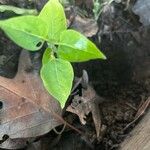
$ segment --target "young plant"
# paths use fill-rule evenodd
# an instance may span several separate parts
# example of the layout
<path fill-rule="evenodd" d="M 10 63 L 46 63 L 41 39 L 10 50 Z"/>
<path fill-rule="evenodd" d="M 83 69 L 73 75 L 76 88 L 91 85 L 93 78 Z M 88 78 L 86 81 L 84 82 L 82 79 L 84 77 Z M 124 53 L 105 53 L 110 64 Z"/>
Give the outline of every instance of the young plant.
<path fill-rule="evenodd" d="M 0 28 L 5 32 L 7 36 L 17 44 L 23 48 L 30 51 L 35 51 L 40 50 L 46 40 L 48 46 L 44 53 L 42 60 L 42 67 L 40 73 L 44 85 L 48 92 L 60 102 L 62 108 L 64 107 L 67 99 L 71 91 L 74 76 L 73 69 L 70 62 L 80 62 L 87 61 L 91 59 L 98 59 L 96 58 L 106 59 L 105 55 L 89 40 L 81 34 L 73 30 L 67 29 L 67 25 L 64 10 L 62 6 L 58 0 L 49 0 L 42 10 L 38 16 L 29 15 L 16 17 L 6 20 L 0 21 Z"/>

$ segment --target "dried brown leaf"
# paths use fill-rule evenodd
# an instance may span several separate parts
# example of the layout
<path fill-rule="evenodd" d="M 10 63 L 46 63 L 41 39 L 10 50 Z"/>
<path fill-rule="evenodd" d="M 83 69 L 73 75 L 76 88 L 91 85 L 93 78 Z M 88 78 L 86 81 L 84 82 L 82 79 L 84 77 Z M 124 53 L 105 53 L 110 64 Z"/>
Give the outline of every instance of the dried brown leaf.
<path fill-rule="evenodd" d="M 85 120 L 87 115 L 91 112 L 92 113 L 92 117 L 94 122 L 97 136 L 98 137 L 100 136 L 101 124 L 101 117 L 100 113 L 99 104 L 100 103 L 104 100 L 103 99 L 97 95 L 94 89 L 90 86 L 88 86 L 87 90 L 84 90 L 82 96 L 83 97 L 77 96 L 75 96 L 71 105 L 69 107 L 68 105 L 67 111 L 71 112 L 77 115 L 78 115 L 79 118 L 82 124 L 84 125 L 86 124 L 86 120 Z"/>
<path fill-rule="evenodd" d="M 54 116 L 56 115 L 61 116 L 61 110 L 60 106 L 56 100 L 51 96 L 49 94 L 45 89 L 40 78 L 38 73 L 37 72 L 33 72 L 32 67 L 31 61 L 29 56 L 29 52 L 23 51 L 20 57 L 19 63 L 18 72 L 15 78 L 13 79 L 9 79 L 4 77 L 0 77 L 0 101 L 1 101 L 3 105 L 2 109 L 0 109 L 0 140 L 2 140 L 4 135 L 8 135 L 10 139 L 28 138 L 32 137 L 36 137 L 44 134 L 48 132 L 55 127 L 61 124 L 58 120 L 56 120 Z M 0 148 L 2 145 L 1 143 Z"/>
<path fill-rule="evenodd" d="M 96 35 L 96 34 L 98 31 L 98 27 L 97 22 L 93 19 L 82 17 L 81 17 L 78 15 L 77 15 L 72 23 L 71 28 L 75 29 L 83 34 L 87 37 L 91 37 L 95 35 Z"/>

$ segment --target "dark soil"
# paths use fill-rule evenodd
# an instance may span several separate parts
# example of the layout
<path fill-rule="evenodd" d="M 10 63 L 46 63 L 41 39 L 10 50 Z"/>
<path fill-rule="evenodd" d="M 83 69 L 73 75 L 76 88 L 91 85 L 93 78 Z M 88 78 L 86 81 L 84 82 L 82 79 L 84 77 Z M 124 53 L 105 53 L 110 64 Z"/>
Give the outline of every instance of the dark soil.
<path fill-rule="evenodd" d="M 115 16 L 110 16 L 110 14 L 102 14 L 98 21 L 99 23 L 99 33 L 91 38 L 104 52 L 108 59 L 105 61 L 93 61 L 77 64 L 73 64 L 74 66 L 76 76 L 81 76 L 82 70 L 86 69 L 89 75 L 90 81 L 99 96 L 105 98 L 105 101 L 101 104 L 99 106 L 102 118 L 102 122 L 104 129 L 99 139 L 96 139 L 95 134 L 95 129 L 91 115 L 87 116 L 87 125 L 81 125 L 81 124 L 77 116 L 67 112 L 65 112 L 64 117 L 76 127 L 90 135 L 88 138 L 82 136 L 68 128 L 64 131 L 62 135 L 58 135 L 52 131 L 40 139 L 42 148 L 37 147 L 39 143 L 35 142 L 34 145 L 37 149 L 50 150 L 48 149 L 59 150 L 78 150 L 83 149 L 88 150 L 92 149 L 97 150 L 114 150 L 119 148 L 119 145 L 129 133 L 134 128 L 135 124 L 126 130 L 123 129 L 133 120 L 141 102 L 146 100 L 149 95 L 150 97 L 150 73 L 149 69 L 150 63 L 150 51 L 149 44 L 150 28 L 143 28 L 138 19 L 130 10 L 124 12 L 124 5 L 120 4 L 114 4 L 115 12 Z M 17 69 L 18 59 L 21 49 L 21 48 L 17 46 L 6 37 L 2 31 L 0 33 L 1 40 L 0 41 L 0 75 L 11 78 L 15 76 Z M 37 8 L 39 11 L 47 0 L 30 1 L 26 0 L 15 1 L 17 0 L 7 0 L 3 3 L 26 8 Z M 11 13 L 6 12 L 1 14 L 0 15 L 0 19 L 11 17 Z M 106 24 L 110 24 L 110 29 L 108 33 L 103 32 Z M 34 149 L 30 145 L 28 149 Z M 101 44 L 99 40 L 101 37 Z"/>

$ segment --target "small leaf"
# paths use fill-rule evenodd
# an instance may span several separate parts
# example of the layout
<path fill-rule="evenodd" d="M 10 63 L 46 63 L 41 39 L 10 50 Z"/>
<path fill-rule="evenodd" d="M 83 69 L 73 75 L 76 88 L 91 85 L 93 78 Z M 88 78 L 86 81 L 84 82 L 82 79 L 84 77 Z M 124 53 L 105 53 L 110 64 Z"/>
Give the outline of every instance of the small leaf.
<path fill-rule="evenodd" d="M 23 15 L 37 15 L 38 13 L 36 9 L 29 9 L 21 8 L 9 5 L 0 5 L 0 12 L 4 12 L 7 11 L 5 12 L 9 11 L 10 13 L 10 11 L 16 13 L 14 14 Z"/>
<path fill-rule="evenodd" d="M 67 30 L 63 32 L 62 33 L 60 37 L 60 43 L 58 43 L 59 47 L 58 48 L 58 56 L 63 59 L 65 59 L 71 62 L 78 62 L 87 61 L 91 59 L 101 58 L 102 59 L 106 59 L 105 55 L 96 47 L 96 45 L 89 40 L 84 36 L 78 32 L 77 32 L 73 30 Z"/>
<path fill-rule="evenodd" d="M 45 22 L 41 19 L 35 16 L 20 16 L 22 17 L 17 17 L 9 19 L 2 21 L 0 21 L 0 26 L 5 32 L 8 36 L 10 38 L 17 44 L 25 49 L 33 51 L 38 50 L 41 48 L 48 33 L 48 28 Z"/>
<path fill-rule="evenodd" d="M 47 3 L 42 10 L 39 16 L 41 18 L 45 21 L 46 21 L 49 26 L 49 30 L 48 37 L 50 42 L 53 41 L 59 41 L 60 37 L 60 33 L 65 30 L 67 29 L 67 24 L 65 15 L 64 10 L 62 6 L 59 2 L 58 0 L 51 0 L 47 2 Z"/>
<path fill-rule="evenodd" d="M 49 48 L 47 48 L 44 53 L 43 55 L 42 62 L 43 65 L 49 62 L 51 58 L 51 54 L 52 50 Z"/>
<path fill-rule="evenodd" d="M 41 77 L 43 81 L 45 87 L 51 95 L 57 99 L 60 103 L 62 108 L 64 107 L 67 99 L 71 91 L 73 79 L 74 73 L 73 74 L 73 69 L 70 63 L 67 61 L 60 59 L 53 59 L 47 63 L 46 64 L 42 66 L 41 73 Z"/>

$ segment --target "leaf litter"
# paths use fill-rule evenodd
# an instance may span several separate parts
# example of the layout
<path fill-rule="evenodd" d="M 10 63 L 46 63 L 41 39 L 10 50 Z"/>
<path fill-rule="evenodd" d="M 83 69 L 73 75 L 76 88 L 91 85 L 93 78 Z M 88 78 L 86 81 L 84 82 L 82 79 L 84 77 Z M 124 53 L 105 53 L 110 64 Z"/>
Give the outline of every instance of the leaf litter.
<path fill-rule="evenodd" d="M 11 142 L 5 142 L 0 144 L 0 147 L 3 148 L 11 147 L 12 141 L 13 139 L 13 148 L 16 140 L 16 148 L 21 145 L 18 144 L 18 139 L 23 139 L 20 144 L 25 145 L 21 143 L 24 143 L 29 138 L 39 136 L 49 132 L 51 130 L 62 123 L 55 118 L 54 114 L 61 116 L 61 109 L 59 103 L 51 96 L 49 94 L 45 89 L 40 78 L 38 73 L 32 70 L 32 66 L 31 61 L 29 57 L 29 53 L 24 51 L 23 50 L 20 57 L 18 71 L 17 75 L 13 79 L 9 79 L 4 77 L 0 77 L 0 98 L 2 106 L 2 109 L 0 109 L 0 139 L 2 142 L 4 135 L 8 136 Z"/>
<path fill-rule="evenodd" d="M 108 126 L 107 132 L 104 134 L 106 134 L 104 140 L 103 138 L 102 144 L 98 145 L 96 143 L 96 146 L 98 149 L 102 147 L 104 146 L 102 145 L 107 146 L 104 148 L 110 148 L 113 144 L 114 143 L 112 139 L 115 139 L 117 142 L 123 138 L 120 137 L 125 135 L 117 136 L 116 135 L 116 133 L 119 133 L 114 131 L 117 130 L 118 132 L 118 128 L 120 128 L 122 129 L 119 124 L 115 123 L 113 125 L 113 121 L 114 123 L 116 119 L 117 121 L 115 122 L 119 122 L 123 121 L 124 122 L 128 120 L 123 116 L 126 116 L 126 111 L 123 111 L 125 110 L 121 108 L 124 106 L 123 104 L 119 105 L 117 103 L 117 108 L 115 103 L 116 102 L 113 102 L 109 104 L 103 104 L 102 108 L 103 116 L 102 120 L 104 124 L 109 125 L 110 125 L 110 127 Z M 123 93 L 126 93 L 129 91 L 133 93 L 132 95 L 138 95 L 137 97 L 139 98 L 139 96 L 142 92 L 143 93 L 145 94 L 145 92 L 141 91 L 141 92 L 137 94 L 133 94 L 136 93 L 132 91 L 137 91 L 142 88 L 142 86 L 138 87 L 137 85 L 136 89 L 133 85 L 133 89 L 128 89 L 127 92 L 126 91 L 121 94 L 121 98 L 120 99 L 125 95 L 125 96 L 128 95 Z M 117 118 L 113 120 L 111 113 L 114 113 L 112 112 L 111 107 L 115 108 L 114 109 L 113 111 L 116 111 L 115 113 L 114 118 Z M 123 119 L 121 119 L 121 117 L 116 114 L 120 114 L 118 113 L 116 113 L 117 111 L 124 112 L 122 113 L 121 114 L 121 115 Z M 75 143 L 77 141 L 72 141 L 76 144 L 74 145 L 76 146 L 81 143 L 80 141 L 77 143 Z M 129 99 L 129 97 L 125 97 L 125 100 L 131 102 Z M 132 121 L 133 120 L 133 116 L 132 115 L 130 121 Z M 49 140 L 48 145 L 49 145 L 51 141 L 48 139 L 47 141 Z M 70 138 L 68 134 L 68 131 L 66 136 Z M 137 98 L 133 98 L 131 99 L 137 100 Z M 65 138 L 66 141 L 68 141 L 68 138 Z M 135 109 L 133 114 L 135 115 Z M 84 143 L 84 149 L 86 145 Z M 119 138 L 117 140 L 116 136 L 117 137 Z M 119 96 L 116 97 L 119 98 Z M 66 149 L 66 148 L 67 147 L 63 148 Z M 69 149 L 71 149 L 70 146 Z M 134 105 L 133 106 L 136 108 Z M 71 142 L 70 143 L 73 145 Z M 63 145 L 65 144 L 64 142 Z M 1 105 L 0 108 L 2 105 L 0 104 Z M 118 109 L 119 107 L 119 111 Z M 128 121 L 127 123 L 129 123 Z M 74 135 L 73 136 L 74 138 Z M 79 140 L 79 137 L 78 138 Z M 16 142 L 16 139 L 15 140 Z M 109 142 L 106 142 L 107 141 Z M 58 144 L 59 146 L 59 143 Z"/>
<path fill-rule="evenodd" d="M 79 118 L 81 123 L 84 125 L 86 124 L 86 116 L 90 113 L 92 113 L 92 116 L 96 131 L 97 139 L 100 135 L 101 127 L 101 118 L 99 104 L 103 102 L 104 100 L 104 99 L 98 96 L 92 86 L 88 84 L 88 79 L 87 74 L 84 70 L 83 75 L 83 77 L 78 79 L 81 83 L 83 88 L 82 89 L 82 96 L 76 95 L 73 99 L 71 105 L 68 106 L 67 109 L 68 112 L 71 112 L 77 115 L 78 115 Z M 77 82 L 78 84 L 80 83 L 78 82 Z"/>

